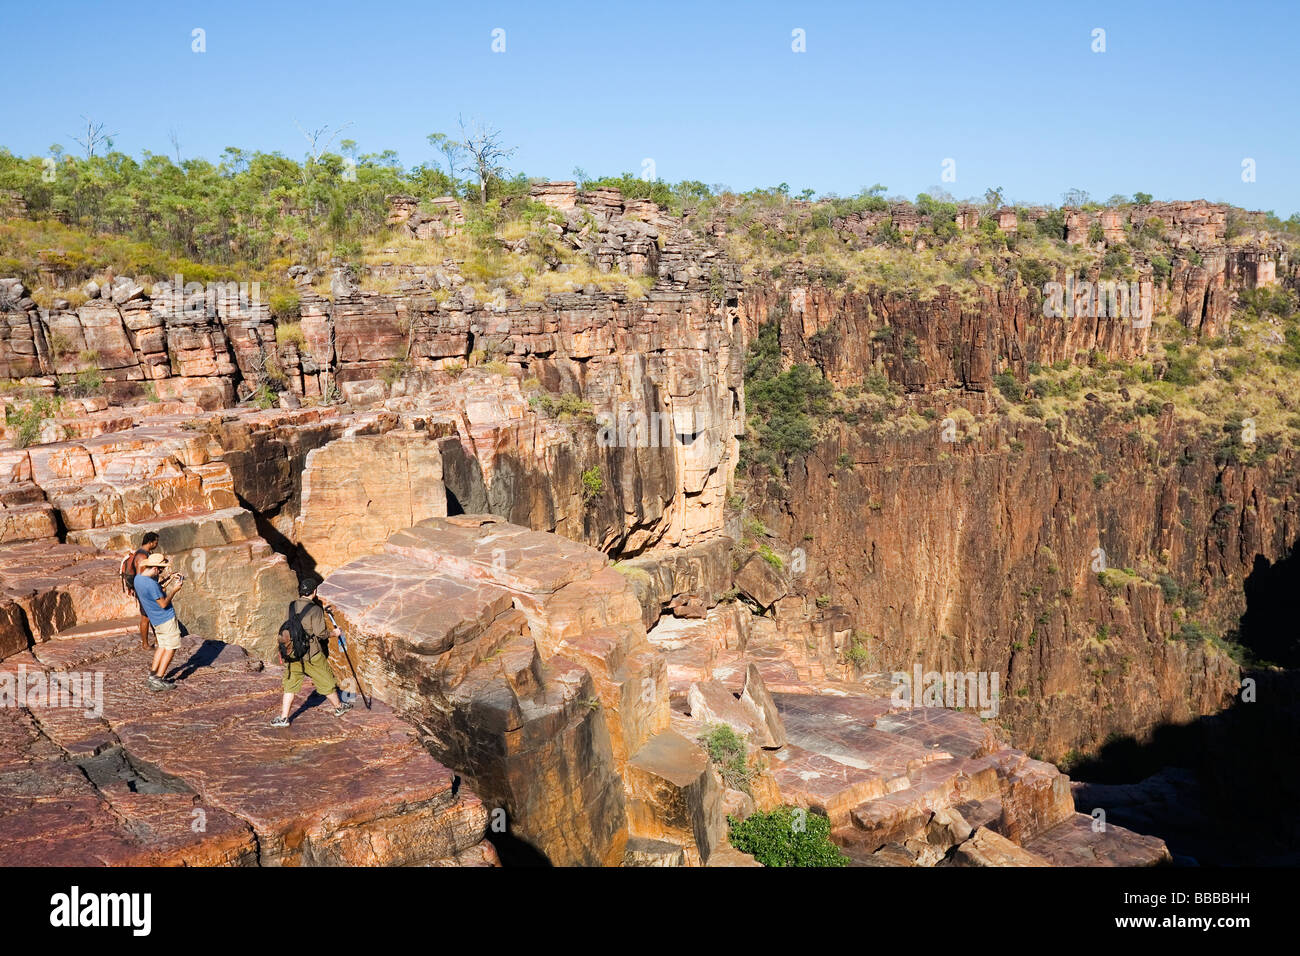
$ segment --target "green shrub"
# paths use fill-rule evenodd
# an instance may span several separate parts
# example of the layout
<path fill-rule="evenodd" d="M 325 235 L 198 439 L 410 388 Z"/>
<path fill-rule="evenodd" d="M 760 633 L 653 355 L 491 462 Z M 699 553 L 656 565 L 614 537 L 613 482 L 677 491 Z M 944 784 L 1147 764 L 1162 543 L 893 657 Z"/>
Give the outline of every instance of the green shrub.
<path fill-rule="evenodd" d="M 1132 271 L 1132 261 L 1128 250 L 1121 246 L 1115 246 L 1108 249 L 1103 256 L 1100 274 L 1101 279 L 1122 278 L 1127 277 Z"/>
<path fill-rule="evenodd" d="M 1020 276 L 1027 286 L 1041 291 L 1046 284 L 1053 279 L 1055 272 L 1050 265 L 1034 258 L 1026 258 L 1021 260 L 1017 267 Z"/>
<path fill-rule="evenodd" d="M 1043 217 L 1037 220 L 1035 224 L 1038 234 L 1049 239 L 1064 240 L 1065 236 L 1065 215 L 1062 209 L 1058 208 L 1050 211 Z"/>
<path fill-rule="evenodd" d="M 831 386 L 817 369 L 802 364 L 783 370 L 776 322 L 762 325 L 747 356 L 745 375 L 747 402 L 752 413 L 747 440 L 752 440 L 766 456 L 750 455 L 751 460 L 764 460 L 773 462 L 807 454 L 815 443 L 815 425 L 829 416 L 833 410 Z"/>
<path fill-rule="evenodd" d="M 994 376 L 994 383 L 1004 397 L 1010 401 L 1021 402 L 1024 397 L 1024 387 L 1008 369 Z"/>
<path fill-rule="evenodd" d="M 1121 592 L 1137 577 L 1130 572 L 1116 568 L 1108 568 L 1097 573 L 1098 583 L 1112 596 Z"/>
<path fill-rule="evenodd" d="M 1178 632 L 1174 635 L 1175 639 L 1192 643 L 1196 643 L 1213 640 L 1216 636 L 1202 625 L 1194 621 L 1188 620 L 1183 622 Z"/>
<path fill-rule="evenodd" d="M 603 477 L 599 465 L 593 465 L 582 472 L 581 479 L 583 486 L 583 492 L 584 502 L 590 503 L 602 494 L 604 487 Z"/>
<path fill-rule="evenodd" d="M 700 740 L 727 788 L 751 793 L 751 781 L 757 770 L 748 762 L 745 738 L 728 725 L 719 723 L 710 725 Z"/>
<path fill-rule="evenodd" d="M 410 367 L 409 362 L 402 358 L 396 357 L 389 361 L 380 373 L 380 379 L 390 388 L 394 385 L 408 372 Z"/>
<path fill-rule="evenodd" d="M 298 315 L 300 310 L 300 298 L 297 292 L 291 291 L 274 291 L 269 295 L 268 306 L 273 318 L 287 318 Z M 279 326 L 277 332 L 277 340 L 283 344 L 284 340 L 279 338 Z M 287 324 L 297 326 L 297 322 Z"/>
<path fill-rule="evenodd" d="M 1203 377 L 1198 367 L 1196 350 L 1190 349 L 1184 353 L 1177 349 L 1174 343 L 1168 343 L 1166 347 L 1166 370 L 1164 376 L 1164 381 L 1177 385 L 1193 385 L 1200 381 Z"/>
<path fill-rule="evenodd" d="M 529 400 L 530 407 L 540 410 L 548 416 L 561 421 L 567 421 L 577 418 L 587 419 L 592 416 L 593 405 L 584 401 L 575 393 L 565 393 L 557 396 L 549 393 L 542 393 Z"/>
<path fill-rule="evenodd" d="M 830 823 L 826 817 L 802 809 L 786 806 L 767 812 L 754 813 L 742 822 L 729 816 L 730 842 L 736 849 L 752 855 L 766 867 L 844 867 L 850 862 L 830 840 Z"/>
<path fill-rule="evenodd" d="M 57 414 L 61 403 L 59 399 L 42 396 L 31 401 L 27 406 L 20 408 L 11 406 L 6 409 L 6 423 L 17 430 L 13 440 L 15 447 L 25 448 L 37 442 L 43 421 Z"/>
<path fill-rule="evenodd" d="M 99 394 L 104 385 L 104 378 L 97 368 L 89 368 L 78 372 L 75 379 L 74 394 L 78 397 L 86 397 Z"/>
<path fill-rule="evenodd" d="M 896 393 L 896 387 L 882 371 L 874 369 L 865 376 L 862 387 L 866 392 L 884 397 L 893 397 Z"/>
<path fill-rule="evenodd" d="M 278 395 L 269 383 L 265 382 L 257 389 L 252 398 L 253 404 L 258 408 L 264 410 L 268 409 L 278 404 Z"/>
<path fill-rule="evenodd" d="M 866 641 L 860 632 L 855 631 L 845 651 L 846 662 L 858 666 L 865 666 L 869 660 L 869 652 Z"/>
<path fill-rule="evenodd" d="M 292 344 L 301 351 L 305 346 L 305 338 L 300 321 L 276 325 L 276 342 L 281 345 Z"/>

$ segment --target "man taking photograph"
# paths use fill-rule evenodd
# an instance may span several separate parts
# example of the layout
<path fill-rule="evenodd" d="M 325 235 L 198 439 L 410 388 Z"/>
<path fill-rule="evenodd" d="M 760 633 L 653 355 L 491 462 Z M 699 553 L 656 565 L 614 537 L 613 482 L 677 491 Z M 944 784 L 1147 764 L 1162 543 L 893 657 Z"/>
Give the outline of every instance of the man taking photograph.
<path fill-rule="evenodd" d="M 170 577 L 168 591 L 164 590 L 157 579 L 170 562 L 162 555 L 153 554 L 144 560 L 140 571 L 133 580 L 134 590 L 144 613 L 154 629 L 157 639 L 157 649 L 146 681 L 152 690 L 159 691 L 171 689 L 176 685 L 165 677 L 175 652 L 180 647 L 181 633 L 175 609 L 171 606 L 174 596 L 184 584 L 184 576 L 177 574 Z"/>

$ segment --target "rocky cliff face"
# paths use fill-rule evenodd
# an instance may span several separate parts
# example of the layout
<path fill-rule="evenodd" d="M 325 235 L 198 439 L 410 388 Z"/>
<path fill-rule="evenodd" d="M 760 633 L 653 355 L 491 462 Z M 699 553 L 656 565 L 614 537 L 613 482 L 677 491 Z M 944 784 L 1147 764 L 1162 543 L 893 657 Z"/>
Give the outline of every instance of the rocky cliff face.
<path fill-rule="evenodd" d="M 1142 323 L 1083 316 L 1043 318 L 1040 294 L 1015 281 L 966 295 L 834 290 L 804 272 L 746 281 L 713 244 L 652 205 L 550 183 L 534 196 L 564 215 L 557 234 L 612 270 L 645 280 L 643 296 L 581 287 L 530 304 L 503 295 L 481 302 L 455 268 L 380 263 L 368 277 L 337 271 L 328 297 L 301 271 L 301 337 L 281 336 L 265 308 L 214 295 L 150 296 L 132 281 L 112 282 L 81 306 L 38 311 L 20 286 L 4 285 L 0 361 L 30 389 L 47 392 L 94 354 L 106 394 L 70 401 L 38 423 L 36 445 L 0 450 L 0 658 L 52 663 L 76 647 L 124 671 L 132 604 L 116 585 L 117 556 L 151 528 L 191 581 L 177 605 L 194 633 L 266 658 L 298 571 L 325 575 L 360 678 L 334 659 L 340 677 L 396 709 L 438 762 L 422 765 L 404 744 L 390 752 L 440 781 L 426 792 L 404 777 L 393 792 L 442 829 L 436 845 L 405 837 L 372 862 L 484 861 L 483 819 L 500 809 L 514 832 L 557 863 L 746 865 L 726 842 L 724 817 L 792 802 L 828 815 L 839 843 L 867 863 L 1152 863 L 1167 858 L 1162 844 L 1124 832 L 1102 841 L 1079 823 L 1065 776 L 1021 751 L 1051 758 L 1223 708 L 1238 688 L 1238 665 L 1210 643 L 1176 638 L 1193 588 L 1216 620 L 1234 620 L 1256 559 L 1279 560 L 1299 536 L 1294 456 L 1259 465 L 1215 464 L 1215 449 L 1164 409 L 1149 432 L 1133 429 L 1131 410 L 1094 403 L 1066 424 L 1032 420 L 998 405 L 994 376 L 1048 364 L 1140 358 L 1152 334 Z M 751 534 L 729 500 L 745 425 L 744 350 L 765 323 L 776 326 L 783 364 L 815 364 L 842 390 L 874 373 L 901 392 L 910 423 L 832 421 L 779 475 L 751 469 L 739 485 L 786 562 L 802 549 L 794 572 L 760 551 L 732 556 L 734 540 Z M 1201 334 L 1219 334 L 1236 290 L 1294 277 L 1277 250 L 1227 245 L 1223 222 L 1201 206 L 1148 209 L 1189 253 L 1142 300 Z M 355 861 L 353 842 L 399 811 L 386 799 L 364 803 L 355 832 L 317 831 L 225 796 L 230 843 L 168 846 L 166 859 L 247 859 L 253 832 L 272 861 Z M 896 707 L 875 675 L 917 665 L 928 671 L 992 671 L 1004 676 L 1000 731 L 971 714 Z M 743 733 L 756 773 L 744 787 L 727 785 L 698 740 L 719 721 Z M 5 731 L 9 754 L 49 738 L 51 761 L 75 761 L 77 751 L 29 714 Z M 435 218 L 399 201 L 393 221 L 418 241 L 460 228 L 456 209 Z M 282 375 L 281 409 L 227 408 L 270 379 Z M 484 801 L 465 811 L 443 793 L 446 766 Z M 135 712 L 127 700 L 108 724 L 128 751 Z M 203 777 L 182 751 L 144 758 Z M 1065 225 L 1086 243 L 1095 224 L 1085 217 Z M 138 859 L 118 836 L 107 861 Z M 398 287 L 387 294 L 361 288 L 378 277 Z M 923 225 L 898 211 L 900 233 Z M 1102 234 L 1126 227 L 1100 214 Z"/>
<path fill-rule="evenodd" d="M 1155 452 L 1101 420 L 1093 447 L 1064 448 L 1040 425 L 1002 421 L 982 426 L 979 438 L 956 444 L 942 442 L 939 424 L 913 437 L 872 437 L 842 427 L 788 473 L 788 483 L 754 477 L 748 488 L 766 524 L 780 538 L 806 549 L 806 571 L 797 580 L 800 607 L 815 619 L 847 612 L 836 654 L 845 654 L 852 627 L 865 638 L 868 671 L 906 671 L 918 660 L 927 670 L 995 670 L 1007 680 L 1002 718 L 1020 746 L 1058 760 L 1072 750 L 1089 751 L 1113 735 L 1144 737 L 1161 724 L 1182 723 L 1228 706 L 1239 689 L 1238 666 L 1223 652 L 1198 641 L 1176 640 L 1184 611 L 1152 577 L 1126 574 L 1120 568 L 1149 568 L 1206 594 L 1211 614 L 1231 627 L 1245 610 L 1243 586 L 1259 555 L 1271 563 L 1287 553 L 1300 534 L 1294 461 L 1288 458 L 1269 467 L 1215 466 L 1211 450 L 1167 424 Z M 1114 480 L 1096 488 L 1100 460 Z M 812 607 L 817 597 L 834 603 L 823 612 Z"/>
<path fill-rule="evenodd" d="M 1049 364 L 1097 351 L 1109 359 L 1131 358 L 1145 351 L 1150 328 L 1135 328 L 1132 322 L 1100 321 L 1094 317 L 1044 319 L 1040 297 L 1021 288 L 981 288 L 974 301 L 943 291 L 930 299 L 883 291 L 859 293 L 833 291 L 806 279 L 795 279 L 779 285 L 766 284 L 748 289 L 741 299 L 740 312 L 749 342 L 763 323 L 778 323 L 784 354 L 790 362 L 816 365 L 840 388 L 860 384 L 865 374 L 878 366 L 895 383 L 910 391 L 944 388 L 990 389 L 993 374 L 1008 368 L 1023 376 L 1029 363 Z"/>
<path fill-rule="evenodd" d="M 67 299 L 55 299 L 50 309 L 39 309 L 16 280 L 0 292 L 0 306 L 5 310 L 5 323 L 0 326 L 0 375 L 12 379 L 33 379 L 36 386 L 51 387 L 57 374 L 75 375 L 90 368 L 103 374 L 107 396 L 118 401 L 142 397 L 150 387 L 163 400 L 180 398 L 212 409 L 234 403 L 237 382 L 256 378 L 268 352 L 275 351 L 275 326 L 268 308 L 249 285 L 218 283 L 187 289 L 182 277 L 146 285 L 126 276 L 102 288 L 91 282 L 84 292 L 94 292 L 84 304 L 73 309 Z"/>
<path fill-rule="evenodd" d="M 0 288 L 6 323 L 0 327 L 0 373 L 35 390 L 51 390 L 57 375 L 99 370 L 109 403 L 181 397 L 208 410 L 227 407 L 265 383 L 280 383 L 290 404 L 338 395 L 358 408 L 447 386 L 466 366 L 493 361 L 552 399 L 574 396 L 606 435 L 593 435 L 580 457 L 532 448 L 528 432 L 472 434 L 480 422 L 524 418 L 516 404 L 477 410 L 475 403 L 499 401 L 484 393 L 448 407 L 462 416 L 462 460 L 479 459 L 482 477 L 465 473 L 461 491 L 468 497 L 486 493 L 491 510 L 612 549 L 634 552 L 655 545 L 688 544 L 721 525 L 723 504 L 743 429 L 739 353 L 734 345 L 736 310 L 717 288 L 735 267 L 712 263 L 719 253 L 649 202 L 626 200 L 611 189 L 578 194 L 572 184 L 554 184 L 536 197 L 569 216 L 561 234 L 588 248 L 604 269 L 647 280 L 640 297 L 583 286 L 529 304 L 502 294 L 480 301 L 452 263 L 444 269 L 377 265 L 364 278 L 392 279 L 403 288 L 393 295 L 366 291 L 346 269 L 337 270 L 329 297 L 316 292 L 300 269 L 301 338 L 278 343 L 269 309 L 247 285 L 191 290 L 176 280 L 151 285 L 120 276 L 80 307 L 38 310 L 19 283 Z M 595 523 L 568 514 L 559 489 L 546 501 L 515 489 L 544 479 L 537 472 L 585 470 L 595 463 L 603 468 L 603 483 L 618 489 Z M 248 466 L 286 471 L 275 483 L 298 482 L 298 470 L 277 457 Z M 649 446 L 627 437 L 639 427 L 665 437 Z M 482 467 L 492 457 L 501 467 Z"/>
<path fill-rule="evenodd" d="M 840 390 L 859 387 L 873 371 L 899 391 L 909 425 L 830 422 L 809 455 L 791 461 L 778 478 L 753 467 L 741 482 L 754 512 L 789 552 L 798 547 L 808 557 L 785 616 L 839 635 L 827 653 L 843 657 L 856 628 L 874 670 L 906 670 L 915 659 L 928 667 L 998 671 L 1010 681 L 1002 720 L 1022 746 L 1053 759 L 1096 748 L 1113 735 L 1146 738 L 1154 728 L 1222 710 L 1239 690 L 1239 669 L 1225 652 L 1198 640 L 1182 641 L 1191 593 L 1222 632 L 1235 629 L 1245 608 L 1244 583 L 1257 565 L 1279 562 L 1297 542 L 1295 456 L 1289 451 L 1250 466 L 1216 458 L 1219 443 L 1165 405 L 1151 430 L 1134 429 L 1134 403 L 1125 392 L 1117 405 L 1093 396 L 1065 422 L 1018 415 L 998 398 L 993 375 L 1007 370 L 1023 381 L 1032 369 L 1063 363 L 1131 362 L 1146 354 L 1152 329 L 1128 318 L 1043 316 L 1041 296 L 1017 286 L 981 290 L 974 300 L 941 291 L 928 299 L 882 292 L 843 293 L 795 275 L 746 290 L 739 307 L 749 341 L 766 322 L 776 326 L 784 362 L 814 365 Z M 1225 208 L 1193 203 L 1143 206 L 1142 215 L 1161 219 L 1173 245 L 1202 263 L 1176 258 L 1169 283 L 1155 287 L 1150 304 L 1202 336 L 1224 334 L 1236 294 L 1293 273 L 1284 250 L 1229 243 L 1225 238 Z M 1104 213 L 1067 217 L 1071 241 L 1086 242 L 1091 225 L 1123 230 Z"/>

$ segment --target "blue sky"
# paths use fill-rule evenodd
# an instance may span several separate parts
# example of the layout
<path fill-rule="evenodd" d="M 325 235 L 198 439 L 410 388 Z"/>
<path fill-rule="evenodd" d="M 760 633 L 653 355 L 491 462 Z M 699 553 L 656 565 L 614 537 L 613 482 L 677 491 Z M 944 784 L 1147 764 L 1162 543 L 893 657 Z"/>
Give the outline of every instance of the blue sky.
<path fill-rule="evenodd" d="M 876 182 L 907 196 L 940 184 L 960 198 L 1002 185 L 1010 200 L 1059 202 L 1065 189 L 1081 187 L 1099 199 L 1140 190 L 1162 198 L 1208 198 L 1288 215 L 1300 210 L 1294 58 L 1300 3 L 1075 3 L 890 2 L 608 3 L 269 2 L 167 3 L 43 0 L 0 8 L 0 30 L 10 51 L 0 105 L 0 144 L 25 155 L 59 143 L 70 150 L 82 113 L 104 120 L 125 152 L 170 152 L 168 130 L 178 131 L 184 155 L 216 159 L 226 145 L 304 155 L 301 126 L 342 125 L 365 153 L 392 147 L 407 166 L 437 158 L 424 139 L 431 130 L 454 132 L 458 114 L 485 119 L 519 147 L 511 166 L 531 174 L 570 179 L 575 165 L 594 175 L 640 171 L 647 157 L 664 180 L 695 179 L 740 189 L 778 184 L 849 194 Z M 941 182 L 943 159 L 955 159 L 956 182 Z M 794 29 L 806 31 L 806 53 L 791 51 Z M 205 30 L 206 53 L 192 52 L 193 29 Z M 492 30 L 505 30 L 505 53 L 492 52 Z M 1256 162 L 1256 182 L 1241 181 L 1245 157 Z M 1092 52 L 1094 28 L 1105 29 L 1105 53 Z"/>

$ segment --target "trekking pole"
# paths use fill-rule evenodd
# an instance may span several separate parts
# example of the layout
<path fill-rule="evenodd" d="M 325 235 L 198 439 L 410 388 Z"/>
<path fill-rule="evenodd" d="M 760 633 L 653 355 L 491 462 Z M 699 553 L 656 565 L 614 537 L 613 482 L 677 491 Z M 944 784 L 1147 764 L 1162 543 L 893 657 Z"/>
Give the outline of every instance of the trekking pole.
<path fill-rule="evenodd" d="M 366 695 L 359 678 L 348 653 L 346 643 L 341 631 L 330 610 L 326 609 L 325 612 L 333 628 L 339 632 L 337 642 L 339 649 L 343 651 L 353 677 L 364 702 L 366 709 L 371 709 L 371 704 Z"/>

